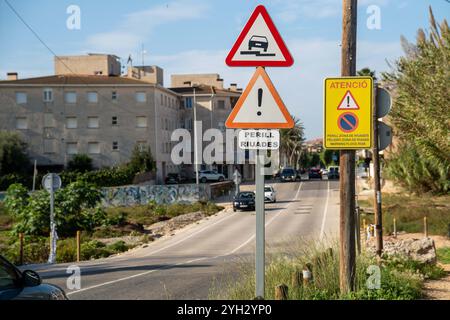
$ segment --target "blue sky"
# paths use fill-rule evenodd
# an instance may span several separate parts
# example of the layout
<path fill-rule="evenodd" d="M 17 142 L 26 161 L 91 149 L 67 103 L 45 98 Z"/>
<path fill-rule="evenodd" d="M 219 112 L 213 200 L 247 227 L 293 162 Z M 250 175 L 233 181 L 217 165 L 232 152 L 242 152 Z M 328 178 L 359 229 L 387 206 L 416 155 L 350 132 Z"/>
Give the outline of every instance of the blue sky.
<path fill-rule="evenodd" d="M 141 45 L 144 44 L 146 51 L 146 64 L 156 64 L 165 69 L 165 85 L 170 86 L 170 75 L 176 73 L 219 73 L 227 84 L 237 82 L 240 87 L 245 87 L 253 72 L 253 68 L 230 68 L 225 65 L 225 58 L 254 8 L 259 4 L 265 5 L 294 58 L 294 65 L 290 68 L 266 68 L 289 110 L 305 124 L 307 138 L 322 137 L 322 95 L 323 77 L 340 75 L 341 0 L 278 0 L 260 1 L 226 0 L 177 0 L 169 1 L 147 0 L 69 0 L 8 0 L 55 53 L 59 55 L 82 54 L 90 52 L 113 53 L 126 60 L 131 53 L 137 63 L 141 63 Z M 438 21 L 449 17 L 450 4 L 444 0 L 359 0 L 357 68 L 369 67 L 379 72 L 389 70 L 385 60 L 393 61 L 402 54 L 399 38 L 403 35 L 413 41 L 418 27 L 428 28 L 428 5 L 432 6 Z M 7 71 L 18 71 L 21 78 L 53 74 L 53 56 L 21 22 L 7 6 L 4 0 L 0 0 L 0 79 L 5 79 Z M 81 30 L 70 30 L 66 27 L 67 9 L 71 5 L 78 5 L 81 10 Z M 365 12 L 370 5 L 377 5 L 381 10 L 381 30 L 369 30 L 365 24 L 369 15 Z"/>

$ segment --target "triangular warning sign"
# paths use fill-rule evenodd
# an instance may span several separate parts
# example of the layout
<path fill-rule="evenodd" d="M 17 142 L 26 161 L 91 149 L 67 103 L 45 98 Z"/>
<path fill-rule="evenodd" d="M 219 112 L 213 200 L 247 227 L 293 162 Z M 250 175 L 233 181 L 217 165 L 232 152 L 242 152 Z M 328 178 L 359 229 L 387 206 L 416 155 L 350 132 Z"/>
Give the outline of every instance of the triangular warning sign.
<path fill-rule="evenodd" d="M 242 31 L 227 57 L 225 62 L 229 66 L 256 66 L 287 67 L 293 65 L 293 59 L 279 33 L 276 28 L 265 7 L 259 4 L 256 8 Z"/>
<path fill-rule="evenodd" d="M 360 108 L 358 104 L 352 94 L 350 90 L 348 90 L 344 96 L 337 109 L 340 110 L 359 110 Z"/>
<path fill-rule="evenodd" d="M 256 71 L 245 90 L 234 107 L 225 124 L 227 128 L 257 129 L 272 128 L 270 129 L 292 128 L 294 124 L 293 120 L 263 67 L 258 67 Z"/>

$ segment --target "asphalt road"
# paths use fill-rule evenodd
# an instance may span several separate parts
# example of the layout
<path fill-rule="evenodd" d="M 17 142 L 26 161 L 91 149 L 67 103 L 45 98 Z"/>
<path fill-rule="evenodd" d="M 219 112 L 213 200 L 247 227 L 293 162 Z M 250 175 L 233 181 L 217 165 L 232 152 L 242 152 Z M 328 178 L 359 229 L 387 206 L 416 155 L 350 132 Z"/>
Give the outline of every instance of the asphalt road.
<path fill-rule="evenodd" d="M 222 212 L 183 229 L 170 237 L 160 239 L 152 243 L 147 247 L 131 251 L 119 256 L 78 264 L 81 271 L 81 290 L 69 290 L 66 284 L 68 277 L 67 268 L 69 264 L 32 267 L 43 276 L 44 281 L 58 285 L 64 289 L 70 299 L 207 299 L 212 288 L 218 288 L 224 275 L 233 273 L 236 267 L 236 260 L 247 259 L 251 262 L 255 243 L 255 212 L 235 212 L 228 209 Z M 327 238 L 335 236 L 338 230 L 339 202 L 338 182 L 324 180 L 274 184 L 277 194 L 277 204 L 266 204 L 266 241 L 268 247 L 282 249 L 300 237 Z"/>

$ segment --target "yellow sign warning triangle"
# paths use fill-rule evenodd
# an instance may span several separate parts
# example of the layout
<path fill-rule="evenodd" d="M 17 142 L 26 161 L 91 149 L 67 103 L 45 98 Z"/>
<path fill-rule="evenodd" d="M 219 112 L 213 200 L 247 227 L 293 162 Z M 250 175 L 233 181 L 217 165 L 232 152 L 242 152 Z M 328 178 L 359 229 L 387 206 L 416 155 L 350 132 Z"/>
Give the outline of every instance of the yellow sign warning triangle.
<path fill-rule="evenodd" d="M 263 67 L 258 67 L 255 73 L 230 114 L 225 124 L 227 128 L 254 129 L 274 129 L 291 128 L 294 126 L 294 122 L 283 102 Z"/>

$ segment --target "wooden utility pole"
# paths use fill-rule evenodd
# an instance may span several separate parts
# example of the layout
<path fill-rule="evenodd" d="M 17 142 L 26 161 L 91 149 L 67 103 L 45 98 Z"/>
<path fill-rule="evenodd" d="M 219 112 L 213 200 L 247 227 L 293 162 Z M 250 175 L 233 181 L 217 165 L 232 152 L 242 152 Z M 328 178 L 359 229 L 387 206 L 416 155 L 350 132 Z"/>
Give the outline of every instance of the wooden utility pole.
<path fill-rule="evenodd" d="M 374 180 L 374 203 L 375 223 L 376 245 L 376 253 L 378 257 L 381 257 L 382 252 L 383 248 L 382 221 L 382 209 L 381 194 L 380 171 L 379 151 L 378 130 L 378 126 L 377 105 L 376 103 L 373 109 L 373 150 Z M 376 85 L 374 92 L 374 101 L 377 101 L 376 96 L 377 95 L 378 85 Z"/>
<path fill-rule="evenodd" d="M 355 258 L 356 254 L 355 247 L 355 150 L 341 150 L 340 153 L 340 247 L 340 287 L 341 293 L 347 293 L 354 289 L 355 275 Z M 342 77 L 356 75 L 357 9 L 357 0 L 343 0 L 343 21 L 341 72 Z"/>

